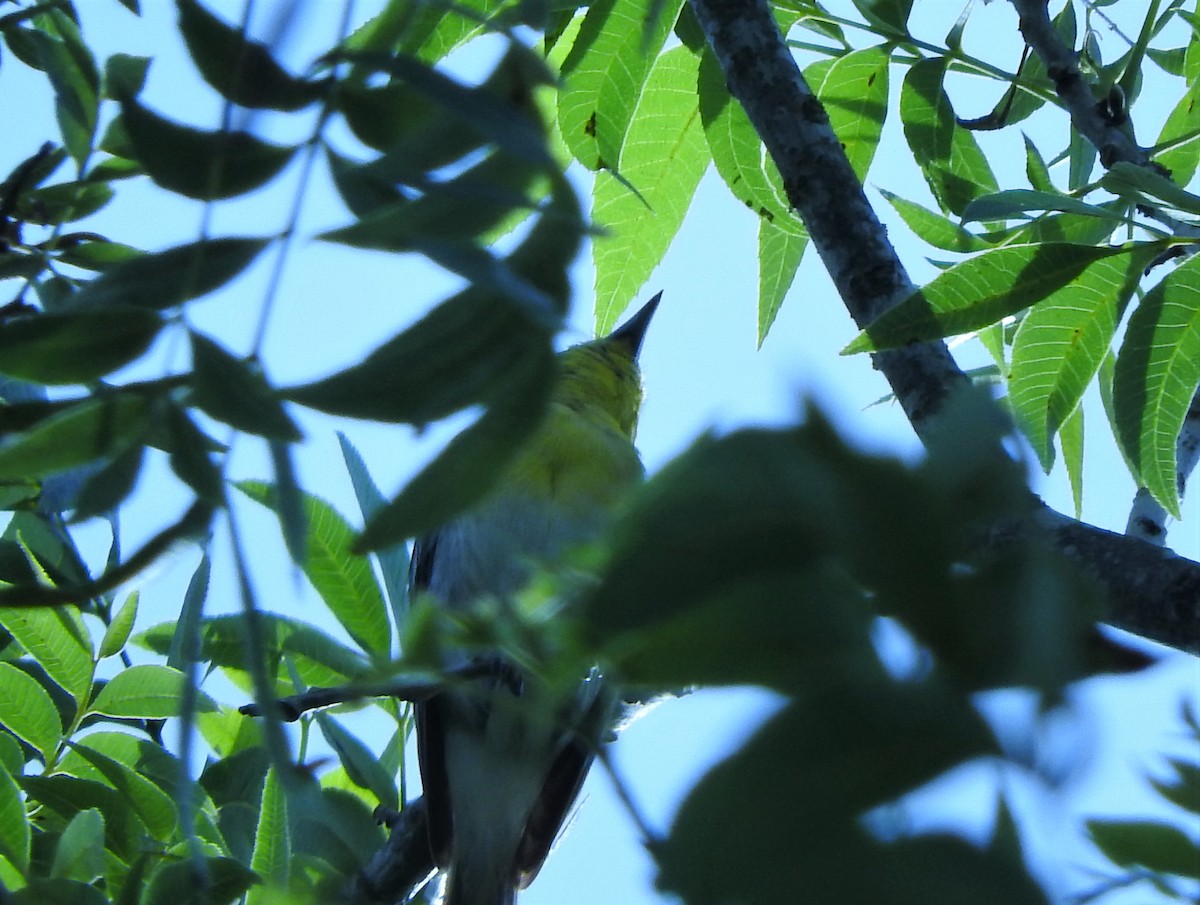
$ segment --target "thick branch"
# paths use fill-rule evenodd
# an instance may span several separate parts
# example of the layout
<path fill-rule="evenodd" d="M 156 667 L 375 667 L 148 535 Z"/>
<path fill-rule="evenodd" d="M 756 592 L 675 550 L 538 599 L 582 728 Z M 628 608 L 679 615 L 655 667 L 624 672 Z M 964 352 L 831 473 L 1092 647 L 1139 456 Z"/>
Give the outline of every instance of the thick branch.
<path fill-rule="evenodd" d="M 782 38 L 764 0 L 693 0 L 693 8 L 723 69 L 732 95 L 741 103 L 782 174 L 788 198 L 803 219 L 814 244 L 852 317 L 863 328 L 894 303 L 916 290 L 869 203 L 820 102 L 808 87 Z M 885 376 L 918 435 L 923 435 L 930 417 L 938 411 L 950 392 L 967 380 L 941 340 L 874 354 L 874 364 Z"/>
<path fill-rule="evenodd" d="M 694 11 L 724 72 L 731 94 L 741 103 L 781 172 L 790 202 L 797 208 L 852 317 L 862 327 L 914 289 L 852 170 L 820 104 L 806 83 L 783 41 L 765 0 L 691 0 Z M 1005 531 L 1045 532 L 1051 541 L 1107 587 L 1110 607 L 1107 620 L 1118 627 L 1195 654 L 1200 651 L 1200 565 L 1145 543 L 1086 525 L 1045 509 L 1031 521 Z M 875 355 L 875 365 L 884 374 L 919 435 L 923 435 L 946 397 L 966 379 L 942 342 L 935 342 Z M 1145 155 L 1109 121 L 1093 140 L 1119 158 L 1144 163 Z M 1100 115 L 1088 89 L 1087 99 L 1067 100 L 1089 108 L 1088 117 Z M 1038 16 L 1029 17 L 1037 43 L 1027 36 L 1036 51 L 1042 42 Z M 1062 84 L 1076 98 L 1079 87 L 1064 75 Z M 1044 18 L 1045 3 L 1012 1 L 1019 7 L 1039 7 Z M 1060 72 L 1070 62 L 1054 58 Z"/>
<path fill-rule="evenodd" d="M 1011 0 L 1019 16 L 1019 27 L 1024 40 L 1043 63 L 1057 93 L 1067 107 L 1073 126 L 1097 148 L 1102 165 L 1109 167 L 1120 161 L 1126 161 L 1142 167 L 1150 164 L 1149 156 L 1134 140 L 1123 119 L 1123 112 L 1112 111 L 1109 104 L 1098 104 L 1091 87 L 1081 73 L 1075 52 L 1061 41 L 1050 19 L 1046 0 Z"/>
<path fill-rule="evenodd" d="M 1086 525 L 1045 507 L 1034 517 L 1034 524 L 1048 533 L 1058 548 L 1106 588 L 1108 601 L 1107 622 L 1116 627 L 1196 655 L 1200 655 L 1200 565 L 1169 550 L 1127 536 Z"/>

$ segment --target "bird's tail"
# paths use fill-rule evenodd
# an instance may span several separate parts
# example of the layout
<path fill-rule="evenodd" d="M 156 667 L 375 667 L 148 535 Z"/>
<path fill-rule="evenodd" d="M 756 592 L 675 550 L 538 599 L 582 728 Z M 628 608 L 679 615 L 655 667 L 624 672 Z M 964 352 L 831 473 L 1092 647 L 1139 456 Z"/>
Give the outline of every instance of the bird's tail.
<path fill-rule="evenodd" d="M 461 865 L 452 865 L 448 871 L 442 905 L 514 905 L 516 898 L 516 891 L 511 877 L 507 872 L 487 871 L 471 871 L 470 859 L 465 859 Z"/>

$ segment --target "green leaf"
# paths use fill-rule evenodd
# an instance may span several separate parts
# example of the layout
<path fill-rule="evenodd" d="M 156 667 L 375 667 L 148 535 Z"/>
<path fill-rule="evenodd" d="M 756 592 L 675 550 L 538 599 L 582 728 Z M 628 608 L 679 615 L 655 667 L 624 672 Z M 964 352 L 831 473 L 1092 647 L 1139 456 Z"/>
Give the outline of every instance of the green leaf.
<path fill-rule="evenodd" d="M 11 896 L 12 905 L 110 905 L 111 900 L 98 888 L 77 881 L 61 878 L 48 879 L 44 878 L 34 878 L 31 882 Z"/>
<path fill-rule="evenodd" d="M 683 6 L 681 0 L 636 0 L 632 2 L 605 1 L 590 5 L 579 32 L 562 65 L 562 84 L 558 94 L 558 120 L 561 134 L 574 157 L 590 170 L 616 169 L 633 182 L 621 159 L 640 97 L 650 91 L 649 74 Z"/>
<path fill-rule="evenodd" d="M 114 196 L 113 189 L 107 184 L 95 182 L 66 182 L 35 190 L 19 197 L 15 211 L 16 217 L 28 223 L 56 226 L 80 220 L 102 210 Z"/>
<path fill-rule="evenodd" d="M 211 569 L 211 561 L 206 550 L 190 579 L 183 601 L 175 632 L 166 655 L 166 665 L 179 670 L 186 675 L 191 666 L 198 661 L 200 653 L 200 629 L 204 606 L 207 599 Z"/>
<path fill-rule="evenodd" d="M 1023 135 L 1026 151 L 1026 171 L 1027 177 L 1033 189 L 1043 192 L 1056 193 L 1057 189 L 1054 185 L 1047 166 L 1040 152 L 1027 135 Z"/>
<path fill-rule="evenodd" d="M 1137 479 L 1172 516 L 1179 518 L 1179 497 L 1177 481 L 1176 444 L 1188 408 L 1200 382 L 1200 257 L 1192 255 L 1146 294 L 1131 316 L 1115 366 L 1113 398 L 1117 422 L 1117 437 Z"/>
<path fill-rule="evenodd" d="M 402 80 L 439 107 L 438 114 L 465 122 L 479 138 L 516 157 L 542 167 L 556 166 L 547 151 L 544 130 L 531 94 L 538 85 L 549 83 L 550 77 L 542 61 L 521 45 L 513 41 L 489 79 L 479 86 L 468 86 L 411 57 L 380 54 L 347 54 L 346 58 Z"/>
<path fill-rule="evenodd" d="M 912 6 L 912 0 L 853 0 L 855 6 L 869 24 L 882 29 L 885 34 L 889 32 L 894 34 L 907 35 L 907 24 Z"/>
<path fill-rule="evenodd" d="M 103 875 L 106 869 L 104 846 L 104 817 L 97 809 L 90 808 L 74 814 L 59 838 L 50 871 L 50 876 L 90 884 Z"/>
<path fill-rule="evenodd" d="M 1200 161 L 1200 78 L 1195 78 L 1167 118 L 1155 144 L 1158 149 L 1154 157 L 1155 161 L 1168 169 L 1174 182 L 1182 186 L 1188 185 L 1197 171 L 1197 166 Z"/>
<path fill-rule="evenodd" d="M 96 271 L 103 271 L 114 265 L 130 260 L 141 255 L 141 251 L 131 246 L 115 242 L 92 240 L 70 245 L 60 250 L 58 260 L 76 267 Z"/>
<path fill-rule="evenodd" d="M 1167 178 L 1145 167 L 1141 167 L 1122 161 L 1114 165 L 1101 179 L 1101 185 L 1113 193 L 1136 203 L 1149 203 L 1155 207 L 1160 201 L 1187 213 L 1200 214 L 1200 196 L 1186 191 Z"/>
<path fill-rule="evenodd" d="M 1195 814 L 1200 814 L 1200 764 L 1171 759 L 1170 763 L 1175 772 L 1170 782 L 1152 780 L 1152 784 L 1161 795 L 1169 801 Z"/>
<path fill-rule="evenodd" d="M 851 52 L 831 60 L 818 62 L 804 69 L 804 77 L 822 103 L 834 131 L 860 181 L 865 181 L 879 142 L 887 112 L 891 45 L 881 45 Z"/>
<path fill-rule="evenodd" d="M 1119 223 L 1123 218 L 1107 208 L 1086 203 L 1071 196 L 1060 193 L 1021 189 L 1012 189 L 978 197 L 969 203 L 962 213 L 962 222 L 1008 219 L 1034 211 L 1059 211 L 1112 220 Z"/>
<path fill-rule="evenodd" d="M 303 570 L 315 589 L 350 636 L 369 654 L 386 657 L 390 651 L 391 635 L 384 602 L 368 561 L 351 550 L 356 532 L 328 502 L 306 493 L 303 500 L 307 527 Z M 275 487 L 261 482 L 240 482 L 236 487 L 253 500 L 272 509 L 277 505 Z"/>
<path fill-rule="evenodd" d="M 421 425 L 488 398 L 519 378 L 531 362 L 548 351 L 547 336 L 527 320 L 522 311 L 488 291 L 471 287 L 437 306 L 421 320 L 368 355 L 362 362 L 320 381 L 284 390 L 285 398 L 331 414 Z"/>
<path fill-rule="evenodd" d="M 1059 438 L 1062 449 L 1064 463 L 1071 488 L 1075 519 L 1082 519 L 1084 452 L 1084 410 L 1082 406 L 1077 406 L 1072 414 L 1065 419 L 1059 429 Z"/>
<path fill-rule="evenodd" d="M 170 842 L 176 828 L 178 814 L 173 799 L 153 783 L 128 766 L 89 747 L 86 742 L 73 745 L 73 750 L 96 770 L 103 782 L 116 790 L 124 802 L 146 827 L 154 838 L 161 842 Z M 155 667 L 131 667 L 130 669 L 149 669 Z"/>
<path fill-rule="evenodd" d="M 1126 247 L 1094 247 L 1066 244 L 1045 244 L 1002 247 L 977 255 L 948 269 L 928 284 L 884 313 L 843 350 L 842 355 L 898 347 L 909 343 L 962 334 L 985 327 L 1040 301 L 1072 281 L 1090 265 L 1106 257 L 1129 253 Z"/>
<path fill-rule="evenodd" d="M 268 445 L 275 476 L 275 510 L 279 519 L 282 536 L 291 559 L 297 565 L 303 568 L 306 558 L 307 517 L 304 509 L 303 494 L 296 477 L 291 454 L 291 447 L 283 441 L 271 440 Z"/>
<path fill-rule="evenodd" d="M 0 624 L 45 671 L 47 675 L 77 702 L 85 702 L 90 691 L 93 672 L 92 652 L 86 628 L 76 611 L 63 608 L 38 608 L 2 607 L 0 611 Z"/>
<path fill-rule="evenodd" d="M 698 76 L 699 107 L 705 139 L 717 171 L 735 197 L 760 217 L 778 230 L 800 236 L 806 235 L 803 224 L 792 210 L 784 192 L 782 180 L 774 163 L 765 152 L 761 140 L 740 103 L 731 96 L 726 86 L 724 74 L 714 55 L 709 51 L 702 55 Z M 760 291 L 760 308 L 763 303 Z"/>
<path fill-rule="evenodd" d="M 335 640 L 315 627 L 279 616 L 263 614 L 261 619 L 267 645 L 262 654 L 271 662 L 277 663 L 286 657 L 291 661 L 306 686 L 328 686 L 342 684 L 364 675 L 370 667 L 366 658 Z M 245 669 L 244 622 L 241 616 L 223 616 L 203 619 L 200 632 L 200 659 L 219 667 L 233 671 Z M 172 621 L 151 628 L 134 637 L 135 643 L 164 656 L 169 652 L 177 630 L 176 623 Z M 281 695 L 294 693 L 294 685 L 281 665 L 276 674 L 284 683 Z"/>
<path fill-rule="evenodd" d="M 134 258 L 109 268 L 100 276 L 84 286 L 71 300 L 76 308 L 123 305 L 162 310 L 205 295 L 223 286 L 247 268 L 257 257 L 269 240 L 246 238 L 221 238 L 202 240 Z"/>
<path fill-rule="evenodd" d="M 16 436 L 0 444 L 0 480 L 22 480 L 43 477 L 120 453 L 136 442 L 146 429 L 148 412 L 146 399 L 128 395 L 96 396 L 40 422 L 27 432 Z"/>
<path fill-rule="evenodd" d="M 101 659 L 116 655 L 123 650 L 128 640 L 137 616 L 139 597 L 139 591 L 133 591 L 126 599 L 108 626 L 102 639 L 97 657 Z"/>
<path fill-rule="evenodd" d="M 977 197 L 997 191 L 997 183 L 989 165 L 972 133 L 958 125 L 950 100 L 943 87 L 943 81 L 948 64 L 947 58 L 932 58 L 913 64 L 905 78 L 901 91 L 900 110 L 906 138 L 934 196 L 943 209 L 961 215 L 968 203 Z"/>
<path fill-rule="evenodd" d="M 7 769 L 0 768 L 0 853 L 10 860 L 22 873 L 28 869 L 31 844 L 31 826 L 26 814 L 20 791 Z"/>
<path fill-rule="evenodd" d="M 596 295 L 596 334 L 606 335 L 661 260 L 683 220 L 699 181 L 711 159 L 702 129 L 695 90 L 700 60 L 682 45 L 662 54 L 653 66 L 627 132 L 618 163 L 621 180 L 606 171 L 596 175 L 593 193 L 593 220 L 608 233 L 593 240 Z"/>
<path fill-rule="evenodd" d="M 104 82 L 104 96 L 115 101 L 126 96 L 135 96 L 141 93 L 145 83 L 151 58 L 120 53 L 116 53 L 105 61 Z"/>
<path fill-rule="evenodd" d="M 409 549 L 405 543 L 375 551 L 390 605 L 397 625 L 403 625 L 408 606 L 408 585 L 411 563 Z M 339 431 L 338 437 L 346 467 L 351 479 L 364 523 L 382 509 L 386 502 L 376 485 L 359 453 L 346 436 Z"/>
<path fill-rule="evenodd" d="M 264 44 L 248 39 L 242 31 L 227 24 L 212 14 L 195 0 L 176 0 L 179 16 L 179 27 L 193 61 L 206 81 L 224 97 L 242 107 L 286 111 L 300 110 L 320 97 L 326 86 L 296 78 L 281 67 Z"/>
<path fill-rule="evenodd" d="M 507 232 L 534 209 L 533 193 L 541 168 L 511 154 L 495 152 L 447 181 L 424 183 L 422 196 L 414 200 L 378 209 L 347 227 L 323 233 L 318 238 L 355 247 L 395 251 L 420 250 L 428 239 L 475 240 L 488 244 Z"/>
<path fill-rule="evenodd" d="M 208 436 L 201 431 L 184 411 L 174 404 L 169 404 L 164 421 L 168 440 L 167 449 L 171 470 L 201 498 L 217 505 L 223 504 L 224 484 L 221 471 L 213 462 L 209 454 L 210 447 L 214 445 Z"/>
<path fill-rule="evenodd" d="M 889 905 L 911 901 L 912 890 L 922 890 L 930 902 L 1045 903 L 1036 884 L 1018 860 L 980 852 L 961 839 L 923 837 L 883 845 L 862 826 L 861 812 L 923 784 L 951 767 L 995 749 L 989 731 L 965 699 L 918 684 L 895 684 L 863 678 L 856 682 L 816 684 L 803 702 L 784 708 L 735 752 L 701 779 L 679 808 L 666 839 L 656 847 L 659 887 L 695 902 L 740 901 L 794 903 L 798 882 L 821 891 L 822 901 L 883 903 Z M 756 833 L 714 833 L 713 827 L 752 826 Z M 753 863 L 755 870 L 739 874 L 734 865 Z M 939 858 L 929 856 L 936 844 Z"/>
<path fill-rule="evenodd" d="M 285 410 L 278 396 L 258 368 L 232 355 L 213 340 L 202 334 L 190 331 L 193 367 L 194 402 L 209 415 L 240 430 L 270 438 L 292 441 L 302 440 L 302 435 Z"/>
<path fill-rule="evenodd" d="M 243 195 L 268 183 L 285 167 L 297 148 L 269 144 L 245 132 L 212 132 L 200 130 L 160 117 L 129 96 L 122 98 L 122 120 L 136 158 L 156 183 L 170 191 L 198 200 L 218 200 Z"/>
<path fill-rule="evenodd" d="M 117 717 L 156 719 L 177 716 L 184 680 L 183 675 L 177 670 L 165 666 L 147 664 L 128 667 L 119 673 L 102 688 L 89 708 L 91 712 Z"/>
<path fill-rule="evenodd" d="M 142 355 L 164 325 L 162 319 L 152 312 L 126 305 L 114 305 L 100 310 L 75 310 L 39 314 L 7 319 L 0 324 L 0 371 L 33 382 L 51 384 L 74 384 L 94 381 Z"/>
<path fill-rule="evenodd" d="M 779 228 L 764 219 L 759 222 L 758 239 L 759 285 L 758 330 L 758 346 L 761 347 L 792 284 L 808 245 L 808 235 L 795 235 Z"/>
<path fill-rule="evenodd" d="M 1159 244 L 1125 245 L 1122 253 L 1095 260 L 1070 282 L 1038 303 L 1023 319 L 1014 337 L 1008 395 L 1015 415 L 1047 473 L 1053 462 L 1053 436 L 1074 410 L 1100 367 L 1128 301 L 1138 284 L 1145 266 L 1161 251 Z"/>
<path fill-rule="evenodd" d="M 388 547 L 431 530 L 478 502 L 495 484 L 528 437 L 541 422 L 555 373 L 555 361 L 546 351 L 540 361 L 531 359 L 523 381 L 512 386 L 507 397 L 494 404 L 473 424 L 454 437 L 438 457 L 421 471 L 398 495 L 368 521 L 355 549 L 361 551 Z"/>
<path fill-rule="evenodd" d="M 889 202 L 912 231 L 925 242 L 939 249 L 961 253 L 983 251 L 993 247 L 990 243 L 965 229 L 957 222 L 886 190 L 880 189 L 881 193 Z"/>
<path fill-rule="evenodd" d="M 323 735 L 338 757 L 352 782 L 374 794 L 382 805 L 393 808 L 399 807 L 395 780 L 381 765 L 377 756 L 358 739 L 331 717 L 319 712 L 316 719 Z"/>
<path fill-rule="evenodd" d="M 134 444 L 117 455 L 86 479 L 75 498 L 71 523 L 79 523 L 95 516 L 111 513 L 131 494 L 142 468 L 144 448 L 141 444 Z"/>
<path fill-rule="evenodd" d="M 74 22 L 60 10 L 53 10 L 39 20 L 40 31 L 17 29 L 6 31 L 6 39 L 15 54 L 14 40 L 19 36 L 25 39 L 36 61 L 26 61 L 47 73 L 55 93 L 55 112 L 65 147 L 80 168 L 89 155 L 97 121 L 98 105 L 99 74 L 90 51 L 82 39 Z"/>
<path fill-rule="evenodd" d="M 28 743 L 41 754 L 43 762 L 50 763 L 56 750 L 63 731 L 58 712 L 51 698 L 39 682 L 22 670 L 6 662 L 0 662 L 0 723 L 17 737 Z"/>
<path fill-rule="evenodd" d="M 1200 862 L 1197 858 L 1197 847 L 1200 841 L 1190 837 L 1178 828 L 1164 823 L 1145 821 L 1107 821 L 1089 820 L 1086 825 L 1093 841 L 1112 862 L 1122 867 L 1140 867 L 1159 873 L 1176 875 L 1193 879 L 1200 879 Z"/>
<path fill-rule="evenodd" d="M 263 789 L 250 866 L 259 876 L 272 885 L 284 886 L 287 882 L 293 857 L 288 812 L 288 799 L 275 767 L 270 767 Z M 250 905 L 254 905 L 252 893 Z"/>
<path fill-rule="evenodd" d="M 168 861 L 155 871 L 146 886 L 139 905 L 232 905 L 240 900 L 243 894 L 261 880 L 255 873 L 235 859 L 227 857 L 206 857 L 199 868 L 192 860 Z M 203 877 L 203 882 L 198 882 L 198 873 Z"/>
<path fill-rule="evenodd" d="M 147 831 L 133 811 L 115 790 L 106 784 L 59 773 L 49 776 L 23 776 L 20 782 L 30 799 L 36 801 L 65 820 L 70 820 L 76 813 L 93 808 L 105 815 L 105 848 L 121 859 L 131 859 L 144 843 Z"/>

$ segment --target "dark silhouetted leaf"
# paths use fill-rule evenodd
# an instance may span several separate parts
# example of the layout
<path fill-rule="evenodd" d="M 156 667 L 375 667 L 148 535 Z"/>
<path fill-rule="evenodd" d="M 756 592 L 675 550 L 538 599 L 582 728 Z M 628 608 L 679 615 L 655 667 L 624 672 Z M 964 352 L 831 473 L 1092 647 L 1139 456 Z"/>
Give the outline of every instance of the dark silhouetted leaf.
<path fill-rule="evenodd" d="M 266 245 L 268 240 L 251 238 L 221 238 L 204 240 L 141 256 L 111 267 L 80 290 L 72 301 L 80 307 L 130 305 L 163 310 L 204 295 L 224 285 L 250 265 Z"/>
<path fill-rule="evenodd" d="M 36 314 L 13 319 L 0 324 L 0 371 L 19 378 L 46 384 L 73 384 L 93 381 L 143 355 L 163 325 L 162 319 L 153 312 L 124 305 L 114 305 L 107 308 Z"/>
<path fill-rule="evenodd" d="M 193 332 L 191 336 L 194 402 L 211 417 L 244 431 L 271 438 L 293 441 L 301 439 L 302 435 L 285 410 L 279 398 L 258 369 L 244 360 L 237 358 L 206 336 Z"/>
<path fill-rule="evenodd" d="M 244 132 L 211 132 L 195 129 L 160 117 L 127 95 L 122 101 L 122 123 L 132 145 L 133 156 L 158 184 L 171 191 L 199 200 L 216 200 L 241 195 L 260 187 L 275 177 L 291 159 L 297 149 L 269 144 Z"/>
<path fill-rule="evenodd" d="M 207 82 L 226 98 L 243 107 L 291 111 L 299 110 L 319 98 L 326 86 L 296 78 L 281 67 L 264 44 L 250 40 L 238 29 L 230 26 L 215 16 L 196 0 L 176 0 L 179 16 L 179 26 L 193 61 Z"/>

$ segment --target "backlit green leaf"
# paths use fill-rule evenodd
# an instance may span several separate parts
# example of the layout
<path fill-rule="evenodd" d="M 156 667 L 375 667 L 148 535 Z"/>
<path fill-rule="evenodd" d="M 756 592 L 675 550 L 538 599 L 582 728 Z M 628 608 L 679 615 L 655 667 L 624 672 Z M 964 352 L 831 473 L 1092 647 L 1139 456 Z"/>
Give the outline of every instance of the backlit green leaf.
<path fill-rule="evenodd" d="M 304 494 L 307 531 L 302 569 L 322 599 L 354 640 L 370 654 L 386 656 L 390 652 L 391 636 L 384 602 L 368 560 L 351 551 L 356 532 L 329 503 L 311 494 Z M 260 482 L 241 482 L 237 488 L 260 504 L 270 507 L 276 506 L 274 487 Z"/>
<path fill-rule="evenodd" d="M 1045 244 L 1002 247 L 982 253 L 948 269 L 928 284 L 884 313 L 842 351 L 847 354 L 901 346 L 909 343 L 962 334 L 985 327 L 1042 300 L 1074 279 L 1090 265 L 1106 257 L 1128 253 L 1123 247 L 1093 247 L 1065 244 Z"/>
<path fill-rule="evenodd" d="M 563 83 L 558 95 L 558 119 L 561 133 L 574 157 L 590 170 L 617 169 L 624 177 L 634 181 L 621 158 L 641 95 L 650 90 L 648 76 L 681 9 L 681 0 L 635 0 L 631 2 L 605 1 L 591 4 L 579 32 L 562 65 Z M 646 22 L 652 12 L 654 20 Z M 690 87 L 694 94 L 694 80 Z"/>
<path fill-rule="evenodd" d="M 1101 258 L 1088 265 L 1078 277 L 1034 306 L 1019 325 L 1013 343 L 1009 388 L 1010 401 L 1018 421 L 1047 472 L 1053 463 L 1053 436 L 1075 408 L 1100 367 L 1128 301 L 1136 287 L 1146 264 L 1161 250 L 1158 244 L 1126 245 L 1122 254 Z"/>
<path fill-rule="evenodd" d="M 1176 468 L 1176 444 L 1188 408 L 1200 382 L 1200 258 L 1194 255 L 1165 277 L 1144 297 L 1131 316 L 1116 363 L 1113 390 L 1118 439 L 1136 477 L 1172 516 L 1179 518 L 1179 501 Z"/>
<path fill-rule="evenodd" d="M 701 178 L 711 158 L 704 136 L 695 91 L 699 59 L 682 45 L 662 54 L 654 64 L 627 132 L 617 168 L 627 185 L 607 171 L 596 176 L 593 193 L 593 218 L 608 234 L 594 238 L 593 257 L 596 273 L 596 331 L 599 336 L 608 333 L 664 255 L 679 228 Z"/>
<path fill-rule="evenodd" d="M 25 741 L 40 753 L 44 762 L 49 763 L 56 749 L 63 730 L 56 707 L 41 684 L 24 671 L 8 663 L 0 662 L 0 723 L 17 737 Z"/>

